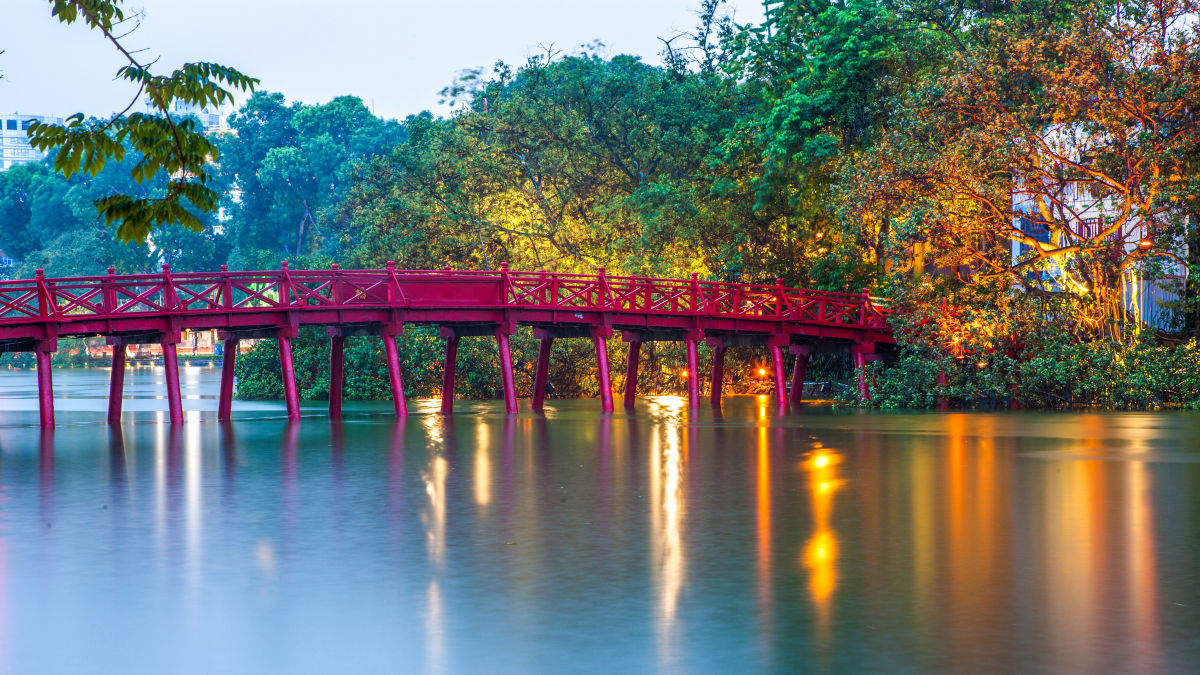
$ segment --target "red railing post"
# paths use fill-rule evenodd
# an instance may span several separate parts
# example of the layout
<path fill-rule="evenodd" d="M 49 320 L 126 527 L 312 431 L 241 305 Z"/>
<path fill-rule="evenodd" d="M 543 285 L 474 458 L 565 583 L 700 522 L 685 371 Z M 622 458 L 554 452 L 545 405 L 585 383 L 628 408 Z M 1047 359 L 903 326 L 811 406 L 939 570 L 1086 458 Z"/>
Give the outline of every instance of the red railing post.
<path fill-rule="evenodd" d="M 223 308 L 231 311 L 234 305 L 232 295 L 233 289 L 227 265 L 221 265 L 220 270 L 221 283 L 222 303 Z"/>
<path fill-rule="evenodd" d="M 785 303 L 784 289 L 781 278 L 776 278 L 776 299 L 775 316 L 780 318 L 783 314 L 783 310 Z"/>
<path fill-rule="evenodd" d="M 400 286 L 398 278 L 396 274 L 394 261 L 388 261 L 386 267 L 389 278 L 388 303 L 393 306 L 399 304 L 404 298 L 404 293 Z"/>
<path fill-rule="evenodd" d="M 163 306 L 165 311 L 179 311 L 180 307 L 177 293 L 174 287 L 172 275 L 171 276 L 169 264 L 162 264 L 163 290 Z"/>
<path fill-rule="evenodd" d="M 292 302 L 293 290 L 288 261 L 281 261 L 279 302 L 281 307 L 291 306 Z"/>
<path fill-rule="evenodd" d="M 551 281 L 549 303 L 552 306 L 557 306 L 559 302 L 559 277 L 557 273 L 551 275 Z"/>
<path fill-rule="evenodd" d="M 511 282 L 508 271 L 508 262 L 502 262 L 500 266 L 501 288 L 501 304 L 506 305 L 510 304 L 511 290 Z"/>
<path fill-rule="evenodd" d="M 867 312 L 870 302 L 869 293 L 867 288 L 862 288 L 861 299 L 862 304 L 860 308 L 860 324 L 863 328 L 867 326 Z"/>
<path fill-rule="evenodd" d="M 43 318 L 56 318 L 58 314 L 58 309 L 56 303 L 56 299 L 52 285 L 46 280 L 43 269 L 37 269 L 35 272 L 35 279 L 38 292 L 39 306 L 39 315 Z"/>
<path fill-rule="evenodd" d="M 698 277 L 698 273 L 692 273 L 691 278 L 691 292 L 692 296 L 691 301 L 691 310 L 693 314 L 699 314 L 702 309 L 702 299 L 700 295 L 700 291 Z"/>
<path fill-rule="evenodd" d="M 115 272 L 115 268 L 109 267 L 105 278 L 102 284 L 102 310 L 105 315 L 112 315 L 116 309 L 116 301 L 113 277 Z"/>
<path fill-rule="evenodd" d="M 602 307 L 607 307 L 608 303 L 608 297 L 607 282 L 605 272 L 605 267 L 602 266 L 598 268 L 598 291 L 597 306 Z"/>
<path fill-rule="evenodd" d="M 331 282 L 330 297 L 335 307 L 343 305 L 343 299 L 340 268 L 338 263 L 331 263 L 331 273 L 333 277 Z M 388 299 L 391 300 L 390 289 Z"/>

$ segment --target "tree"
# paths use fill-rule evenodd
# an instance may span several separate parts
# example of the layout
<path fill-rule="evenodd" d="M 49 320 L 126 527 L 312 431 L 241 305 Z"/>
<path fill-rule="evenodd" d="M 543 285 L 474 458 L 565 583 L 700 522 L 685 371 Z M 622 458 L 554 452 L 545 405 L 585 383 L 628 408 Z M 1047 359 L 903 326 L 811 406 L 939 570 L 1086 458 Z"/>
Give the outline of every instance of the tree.
<path fill-rule="evenodd" d="M 80 172 L 97 175 L 109 161 L 125 158 L 127 142 L 139 156 L 129 173 L 137 184 L 165 180 L 165 190 L 151 198 L 122 192 L 98 198 L 94 206 L 108 225 L 118 223 L 118 236 L 129 242 L 145 240 L 156 227 L 178 224 L 196 231 L 204 226 L 188 205 L 204 212 L 216 211 L 219 195 L 210 185 L 209 161 L 218 157 L 217 147 L 205 136 L 194 118 L 177 119 L 170 111 L 176 101 L 203 107 L 216 107 L 233 100 L 232 90 L 252 91 L 259 81 L 232 68 L 212 63 L 187 63 L 169 75 L 154 74 L 151 63 L 141 62 L 115 32 L 125 18 L 121 0 L 49 0 L 52 15 L 66 25 L 79 21 L 99 32 L 128 62 L 118 70 L 116 78 L 137 86 L 136 92 L 124 111 L 106 120 L 87 120 L 82 113 L 71 116 L 65 124 L 33 123 L 28 131 L 32 147 L 45 151 L 56 150 L 53 167 L 69 178 Z M 128 113 L 144 93 L 157 114 Z"/>
<path fill-rule="evenodd" d="M 256 260 L 267 254 L 277 259 L 321 250 L 320 231 L 325 212 L 335 206 L 348 190 L 355 166 L 372 157 L 386 152 L 404 139 L 404 130 L 398 122 L 379 119 L 357 97 L 343 96 L 321 105 L 287 104 L 281 94 L 257 92 L 229 120 L 235 134 L 218 140 L 222 153 L 217 182 L 228 194 L 224 206 L 229 216 L 228 228 L 238 248 L 238 261 Z"/>
<path fill-rule="evenodd" d="M 1198 4 L 1187 0 L 1082 5 L 1068 23 L 1041 15 L 1008 16 L 977 24 L 968 42 L 895 102 L 892 124 L 845 180 L 857 215 L 885 208 L 897 214 L 904 237 L 931 245 L 934 264 L 945 266 L 967 265 L 973 270 L 965 282 L 1002 277 L 1034 291 L 1062 290 L 1082 300 L 1080 320 L 1094 333 L 1116 339 L 1126 318 L 1126 286 L 1136 276 L 1154 273 L 1155 258 L 1172 257 L 1181 232 L 1182 212 L 1171 200 L 1172 177 L 1184 172 L 1183 158 L 1200 138 L 1195 102 L 1200 99 L 1200 61 L 1194 17 Z M 1019 243 L 1022 254 L 1014 260 L 1009 242 Z"/>

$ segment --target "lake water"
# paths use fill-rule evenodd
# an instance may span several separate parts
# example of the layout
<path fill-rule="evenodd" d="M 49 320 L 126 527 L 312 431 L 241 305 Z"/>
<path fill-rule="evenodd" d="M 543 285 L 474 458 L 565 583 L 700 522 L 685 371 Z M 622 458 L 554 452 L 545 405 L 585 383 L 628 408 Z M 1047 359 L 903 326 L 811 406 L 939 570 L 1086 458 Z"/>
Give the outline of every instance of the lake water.
<path fill-rule="evenodd" d="M 723 413 L 690 413 L 677 397 L 642 399 L 635 414 L 600 415 L 597 401 L 551 401 L 544 416 L 504 417 L 502 402 L 461 402 L 452 418 L 438 415 L 436 401 L 415 401 L 407 423 L 393 420 L 388 403 L 348 404 L 346 421 L 332 425 L 320 403 L 306 407 L 303 421 L 289 426 L 278 403 L 236 403 L 232 425 L 215 422 L 217 370 L 183 368 L 186 425 L 166 426 L 160 368 L 129 371 L 125 425 L 112 431 L 103 423 L 108 371 L 55 371 L 59 428 L 49 435 L 38 430 L 33 372 L 0 371 L 0 673 L 680 672 L 1193 672 L 1200 657 L 1200 422 L 1198 414 L 837 414 L 816 406 L 779 418 L 768 400 L 731 397 Z"/>

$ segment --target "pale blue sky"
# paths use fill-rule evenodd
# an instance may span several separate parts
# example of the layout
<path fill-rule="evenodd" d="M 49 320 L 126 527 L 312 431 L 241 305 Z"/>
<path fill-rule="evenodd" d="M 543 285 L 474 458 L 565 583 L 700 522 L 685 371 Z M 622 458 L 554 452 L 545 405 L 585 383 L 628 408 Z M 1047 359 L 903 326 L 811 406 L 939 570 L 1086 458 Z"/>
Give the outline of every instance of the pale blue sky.
<path fill-rule="evenodd" d="M 127 9 L 146 9 L 143 26 L 127 39 L 130 46 L 146 48 L 143 57 L 161 57 L 158 68 L 171 68 L 185 61 L 214 61 L 236 67 L 262 80 L 261 87 L 307 103 L 321 102 L 342 94 L 359 95 L 381 115 L 398 118 L 427 108 L 444 114 L 436 93 L 465 68 L 491 65 L 498 58 L 517 65 L 549 43 L 568 52 L 594 39 L 606 43 L 606 54 L 631 53 L 658 64 L 662 38 L 694 28 L 699 0 L 392 0 L 128 0 Z M 0 72 L 0 112 L 65 115 L 80 111 L 99 115 L 123 108 L 132 92 L 125 84 L 111 81 L 122 60 L 100 36 L 78 26 L 64 27 L 51 18 L 47 0 L 0 0 Z M 762 0 L 727 0 L 739 23 L 757 23 L 762 19 Z"/>

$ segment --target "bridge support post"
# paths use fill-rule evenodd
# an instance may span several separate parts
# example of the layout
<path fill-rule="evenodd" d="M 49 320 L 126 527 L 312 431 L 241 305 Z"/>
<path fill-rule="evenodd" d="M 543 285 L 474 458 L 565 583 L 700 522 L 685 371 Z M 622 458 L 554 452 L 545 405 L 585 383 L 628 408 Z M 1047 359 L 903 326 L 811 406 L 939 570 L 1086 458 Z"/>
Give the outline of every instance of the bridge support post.
<path fill-rule="evenodd" d="M 396 341 L 396 335 L 385 331 L 382 336 L 395 413 L 398 417 L 405 418 L 408 413 Z"/>
<path fill-rule="evenodd" d="M 456 373 L 457 350 L 459 337 L 450 329 L 443 327 L 442 332 L 446 340 L 443 379 L 441 397 L 441 413 L 447 415 L 453 413 L 454 389 Z"/>
<path fill-rule="evenodd" d="M 866 372 L 867 354 L 874 354 L 874 343 L 855 343 L 851 349 L 853 364 L 857 372 L 858 382 L 858 392 L 862 400 L 868 400 L 870 396 L 869 386 L 866 379 Z"/>
<path fill-rule="evenodd" d="M 500 359 L 501 377 L 506 413 L 510 415 L 518 414 L 519 408 L 515 390 L 515 386 L 508 331 L 503 326 L 496 331 L 496 338 Z"/>
<path fill-rule="evenodd" d="M 690 334 L 685 338 L 687 359 L 687 374 L 688 400 L 689 408 L 694 409 L 699 408 L 699 378 L 698 374 L 699 366 L 697 341 L 698 335 Z"/>
<path fill-rule="evenodd" d="M 607 338 L 612 331 L 601 327 L 592 329 L 592 336 L 596 351 L 598 371 L 598 382 L 603 413 L 611 413 L 614 409 L 611 387 L 607 346 Z"/>
<path fill-rule="evenodd" d="M 804 391 L 804 384 L 807 364 L 810 358 L 811 348 L 806 345 L 794 345 L 789 348 L 796 358 L 793 369 L 791 383 L 790 400 L 793 405 L 798 405 L 803 401 Z"/>
<path fill-rule="evenodd" d="M 787 403 L 785 384 L 784 365 L 782 346 L 778 344 L 771 344 L 770 349 L 772 358 L 773 376 L 776 403 L 779 409 L 786 409 Z"/>
<path fill-rule="evenodd" d="M 227 421 L 231 419 L 231 405 L 234 387 L 235 366 L 239 347 L 239 339 L 235 337 L 225 337 L 224 341 L 221 380 L 218 407 L 218 420 Z"/>
<path fill-rule="evenodd" d="M 281 370 L 281 378 L 283 382 L 288 421 L 300 420 L 299 398 L 291 346 L 291 337 L 282 331 L 277 336 Z"/>
<path fill-rule="evenodd" d="M 724 365 L 726 350 L 726 346 L 715 346 L 713 350 L 710 392 L 710 407 L 717 409 L 721 409 L 722 403 Z"/>
<path fill-rule="evenodd" d="M 177 336 L 164 336 L 160 344 L 163 355 L 169 414 L 170 424 L 182 424 L 184 420 L 182 406 L 176 345 Z"/>
<path fill-rule="evenodd" d="M 629 341 L 628 345 L 626 374 L 624 388 L 624 408 L 631 411 L 635 408 L 636 394 L 640 356 L 641 340 L 634 339 Z"/>
<path fill-rule="evenodd" d="M 57 350 L 57 338 L 51 338 L 38 341 L 35 348 L 39 403 L 40 426 L 44 429 L 53 429 L 55 425 L 51 357 L 53 352 Z"/>
<path fill-rule="evenodd" d="M 548 378 L 551 350 L 554 338 L 550 336 L 541 337 L 539 348 L 538 358 L 535 371 L 534 387 L 532 394 L 531 408 L 539 413 L 543 410 Z"/>
<path fill-rule="evenodd" d="M 113 351 L 112 358 L 112 368 L 110 376 L 110 386 L 107 419 L 109 425 L 119 425 L 121 420 L 123 397 L 123 389 L 126 354 L 126 345 L 117 338 L 112 347 Z"/>
<path fill-rule="evenodd" d="M 344 380 L 344 355 L 345 337 L 341 335 L 332 335 L 330 339 L 329 385 L 328 414 L 330 419 L 341 419 L 342 411 Z"/>

